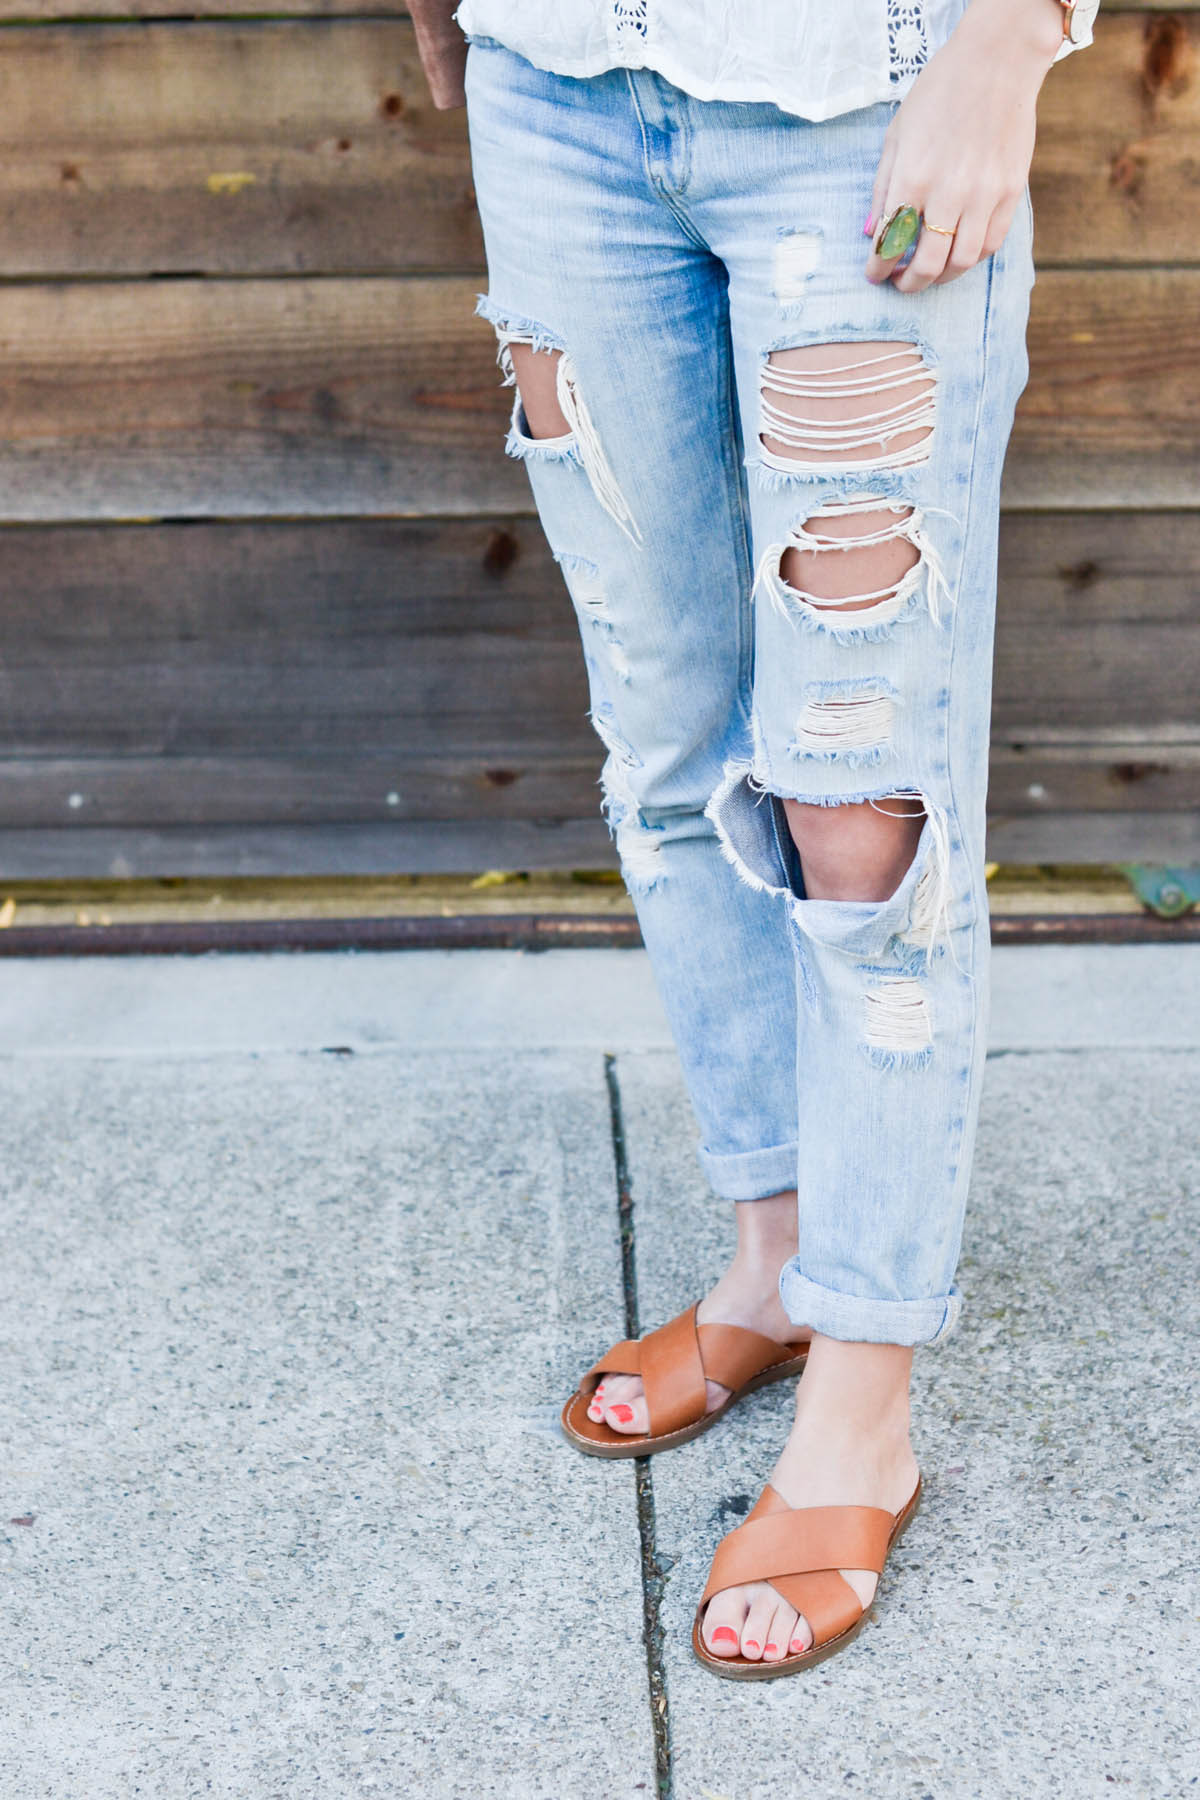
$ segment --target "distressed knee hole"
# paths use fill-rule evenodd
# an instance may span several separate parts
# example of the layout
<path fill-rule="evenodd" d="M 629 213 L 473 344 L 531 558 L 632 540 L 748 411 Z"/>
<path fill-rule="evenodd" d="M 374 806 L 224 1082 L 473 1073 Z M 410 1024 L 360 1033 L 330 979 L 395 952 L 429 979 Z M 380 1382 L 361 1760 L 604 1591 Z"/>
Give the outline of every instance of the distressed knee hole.
<path fill-rule="evenodd" d="M 873 1060 L 887 1067 L 929 1061 L 933 1037 L 933 1026 L 928 997 L 920 979 L 906 976 L 882 976 L 866 989 L 864 997 L 864 1043 Z"/>
<path fill-rule="evenodd" d="M 835 501 L 818 508 L 781 543 L 770 546 L 762 558 L 755 582 L 756 593 L 764 591 L 778 613 L 792 622 L 844 636 L 881 634 L 905 612 L 923 581 L 929 613 L 935 623 L 940 620 L 939 597 L 949 592 L 942 566 L 926 532 L 923 515 L 913 505 L 872 497 Z"/>
<path fill-rule="evenodd" d="M 870 679 L 856 682 L 814 685 L 808 689 L 788 750 L 791 756 L 809 760 L 838 761 L 851 766 L 880 761 L 891 739 L 896 706 L 896 690 L 883 679 Z"/>
<path fill-rule="evenodd" d="M 929 961 L 941 939 L 954 955 L 950 935 L 951 882 L 950 825 L 948 813 L 920 790 L 899 788 L 848 796 L 815 793 L 779 795 L 749 762 L 732 762 L 706 808 L 724 857 L 748 886 L 786 901 L 800 930 L 846 952 L 874 959 L 895 955 L 898 973 L 909 974 L 914 955 Z M 877 869 L 870 884 L 848 879 L 847 862 L 861 848 L 852 841 L 871 812 L 906 821 L 924 820 L 914 845 L 910 834 L 897 832 L 892 867 L 881 877 Z M 823 897 L 867 901 L 848 909 L 813 906 L 804 885 L 802 857 L 821 862 L 835 879 L 822 885 L 845 889 Z M 804 815 L 799 835 L 792 829 L 798 813 Z M 873 862 L 875 846 L 870 844 L 868 860 Z"/>
<path fill-rule="evenodd" d="M 556 350 L 536 350 L 532 343 L 511 340 L 506 347 L 525 427 L 524 435 L 535 440 L 568 438 L 573 430 L 558 401 L 558 374 L 563 352 Z"/>
<path fill-rule="evenodd" d="M 924 815 L 924 803 L 906 796 L 889 795 L 882 799 L 861 801 L 836 797 L 826 805 L 786 798 L 781 800 L 790 838 L 798 856 L 801 879 L 799 891 L 814 899 L 882 905 L 898 893 L 912 864 L 920 840 Z M 819 760 L 874 760 L 869 753 L 841 750 L 818 752 Z M 870 712 L 891 698 L 880 689 L 877 698 L 868 691 L 864 696 L 864 728 L 871 730 Z"/>
<path fill-rule="evenodd" d="M 504 384 L 518 389 L 505 448 L 510 455 L 527 462 L 544 461 L 573 462 L 583 467 L 597 502 L 634 544 L 643 541 L 611 466 L 583 396 L 572 355 L 546 328 L 530 320 L 505 316 L 487 296 L 480 296 L 475 309 L 494 326 L 498 343 L 497 359 L 503 372 Z M 553 369 L 553 399 L 550 394 L 550 364 Z"/>
<path fill-rule="evenodd" d="M 860 469 L 907 467 L 928 461 L 935 417 L 936 379 L 916 345 L 902 342 L 877 341 L 779 348 L 770 352 L 762 368 L 760 438 L 763 461 L 771 468 L 792 473 L 826 469 L 833 464 Z"/>

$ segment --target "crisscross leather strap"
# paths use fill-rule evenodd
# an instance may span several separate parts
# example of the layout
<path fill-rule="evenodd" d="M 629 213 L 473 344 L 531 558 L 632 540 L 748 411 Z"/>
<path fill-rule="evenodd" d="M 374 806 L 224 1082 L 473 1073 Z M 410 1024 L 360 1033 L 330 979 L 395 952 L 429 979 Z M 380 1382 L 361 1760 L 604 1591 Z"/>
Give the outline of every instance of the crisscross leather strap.
<path fill-rule="evenodd" d="M 667 1435 L 704 1417 L 706 1410 L 706 1379 L 711 1379 L 734 1391 L 771 1365 L 798 1356 L 799 1347 L 783 1345 L 761 1334 L 729 1324 L 697 1325 L 695 1306 L 639 1340 L 624 1340 L 607 1353 L 580 1379 L 579 1392 L 585 1396 L 593 1392 L 604 1374 L 640 1374 L 643 1380 L 652 1436 Z"/>
<path fill-rule="evenodd" d="M 769 1483 L 744 1524 L 728 1534 L 717 1547 L 701 1602 L 702 1608 L 717 1591 L 765 1580 L 808 1621 L 816 1648 L 855 1624 L 863 1610 L 859 1599 L 839 1572 L 842 1568 L 882 1573 L 896 1519 L 884 1509 L 855 1506 L 792 1509 Z"/>

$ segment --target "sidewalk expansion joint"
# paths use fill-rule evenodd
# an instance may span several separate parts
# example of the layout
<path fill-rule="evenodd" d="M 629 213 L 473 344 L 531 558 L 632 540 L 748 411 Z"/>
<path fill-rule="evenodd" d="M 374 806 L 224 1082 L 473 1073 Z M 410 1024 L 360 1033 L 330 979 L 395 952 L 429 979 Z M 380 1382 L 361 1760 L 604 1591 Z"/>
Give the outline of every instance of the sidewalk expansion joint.
<path fill-rule="evenodd" d="M 665 1575 L 657 1555 L 653 1482 L 649 1457 L 634 1458 L 636 1506 L 640 1544 L 643 1603 L 643 1627 L 655 1763 L 656 1790 L 660 1800 L 672 1800 L 670 1717 L 663 1650 L 663 1631 L 660 1614 Z M 626 1337 L 634 1339 L 640 1335 L 632 1187 L 616 1057 L 606 1053 L 604 1065 L 609 1104 L 617 1193 Z"/>

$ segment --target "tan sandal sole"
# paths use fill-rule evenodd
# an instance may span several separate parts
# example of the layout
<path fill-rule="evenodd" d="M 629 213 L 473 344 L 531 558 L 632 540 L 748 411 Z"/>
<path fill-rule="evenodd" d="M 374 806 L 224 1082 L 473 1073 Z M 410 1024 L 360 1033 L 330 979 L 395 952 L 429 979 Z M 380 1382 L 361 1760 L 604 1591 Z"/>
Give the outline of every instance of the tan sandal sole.
<path fill-rule="evenodd" d="M 714 1657 L 704 1644 L 701 1634 L 701 1608 L 697 1609 L 692 1630 L 692 1649 L 697 1661 L 719 1678 L 742 1681 L 769 1680 L 797 1673 L 817 1665 L 847 1647 L 861 1632 L 874 1610 L 878 1597 L 878 1583 L 876 1594 L 856 1622 L 840 1634 L 808 1652 L 769 1663 L 738 1657 L 724 1658 Z M 899 1516 L 888 1541 L 888 1555 L 899 1541 L 919 1509 L 923 1484 L 919 1481 L 913 1496 Z"/>
<path fill-rule="evenodd" d="M 571 1415 L 581 1408 L 585 1419 L 590 1398 L 575 1391 L 563 1406 L 560 1425 L 567 1440 L 583 1454 L 614 1460 L 649 1455 L 681 1445 L 705 1433 L 742 1399 L 756 1390 L 780 1380 L 802 1374 L 809 1353 L 806 1348 L 803 1353 L 783 1363 L 771 1366 L 731 1393 L 725 1402 L 693 1423 L 674 1432 L 655 1436 L 628 1437 L 604 1427 L 608 1438 L 597 1439 L 582 1434 L 574 1426 Z M 592 1431 L 598 1428 L 589 1420 Z"/>

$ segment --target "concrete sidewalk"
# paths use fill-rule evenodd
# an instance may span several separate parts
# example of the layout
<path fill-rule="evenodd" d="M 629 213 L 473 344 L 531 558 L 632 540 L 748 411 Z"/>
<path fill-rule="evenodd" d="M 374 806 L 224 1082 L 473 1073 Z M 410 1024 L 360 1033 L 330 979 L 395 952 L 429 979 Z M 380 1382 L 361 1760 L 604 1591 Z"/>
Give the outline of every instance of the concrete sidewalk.
<path fill-rule="evenodd" d="M 968 1310 L 958 1337 L 918 1360 L 918 1451 L 927 1473 L 927 1505 L 890 1565 L 878 1613 L 853 1649 L 803 1678 L 750 1687 L 715 1682 L 690 1660 L 687 1629 L 714 1544 L 756 1496 L 787 1426 L 788 1395 L 767 1389 L 719 1430 L 638 1470 L 579 1458 L 556 1435 L 560 1399 L 635 1306 L 645 1327 L 682 1308 L 720 1266 L 730 1224 L 699 1178 L 690 1115 L 642 952 L 475 952 L 6 963 L 0 981 L 0 1168 L 4 1219 L 0 1659 L 0 1794 L 12 1800 L 340 1800 L 363 1791 L 433 1800 L 624 1800 L 666 1792 L 678 1800 L 1059 1800 L 1121 1793 L 1158 1800 L 1200 1793 L 1194 1686 L 1200 1639 L 1195 1580 L 1200 1056 L 1200 947 L 999 951 L 993 1046 L 963 1270 Z M 632 1186 L 634 1270 L 621 1264 L 613 1112 L 622 1124 Z"/>

